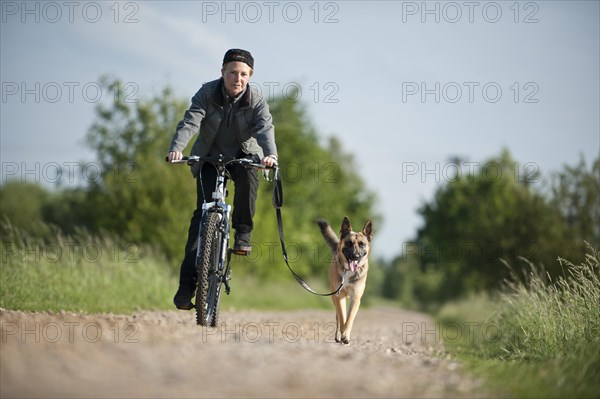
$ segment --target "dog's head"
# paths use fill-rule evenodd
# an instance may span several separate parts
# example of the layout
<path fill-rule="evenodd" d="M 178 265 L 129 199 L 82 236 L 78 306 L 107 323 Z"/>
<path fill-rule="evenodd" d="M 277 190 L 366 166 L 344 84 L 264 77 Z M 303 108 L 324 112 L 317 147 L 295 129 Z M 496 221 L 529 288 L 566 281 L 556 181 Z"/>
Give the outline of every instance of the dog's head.
<path fill-rule="evenodd" d="M 372 224 L 371 220 L 368 220 L 360 232 L 353 232 L 349 217 L 344 217 L 341 227 L 340 234 L 340 240 L 338 248 L 338 253 L 346 269 L 353 272 L 358 271 L 359 267 L 363 266 L 367 261 L 370 249 L 370 243 L 372 239 Z"/>

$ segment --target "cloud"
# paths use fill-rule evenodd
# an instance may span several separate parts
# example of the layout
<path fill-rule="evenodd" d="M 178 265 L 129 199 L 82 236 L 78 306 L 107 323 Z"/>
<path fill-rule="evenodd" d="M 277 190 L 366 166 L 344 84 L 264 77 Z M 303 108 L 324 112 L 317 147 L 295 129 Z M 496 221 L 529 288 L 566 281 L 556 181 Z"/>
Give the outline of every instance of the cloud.
<path fill-rule="evenodd" d="M 137 66 L 147 64 L 153 69 L 157 68 L 170 73 L 196 74 L 215 70 L 215 65 L 220 65 L 220 61 L 225 49 L 230 47 L 229 40 L 223 35 L 198 22 L 200 20 L 192 15 L 180 16 L 168 15 L 165 10 L 150 2 L 139 3 L 139 11 L 131 16 L 132 23 L 115 22 L 110 18 L 105 18 L 94 24 L 82 22 L 70 25 L 73 34 L 80 35 L 85 42 L 98 46 L 109 59 L 118 57 L 119 64 L 129 63 Z"/>

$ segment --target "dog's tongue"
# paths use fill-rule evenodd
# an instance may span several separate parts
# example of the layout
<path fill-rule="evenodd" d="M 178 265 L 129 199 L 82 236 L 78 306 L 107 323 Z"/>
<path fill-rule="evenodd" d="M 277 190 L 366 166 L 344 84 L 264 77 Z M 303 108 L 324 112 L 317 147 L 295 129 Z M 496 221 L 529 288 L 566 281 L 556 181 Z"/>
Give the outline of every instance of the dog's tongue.
<path fill-rule="evenodd" d="M 349 266 L 352 272 L 356 272 L 358 270 L 358 266 L 359 262 L 357 260 L 353 260 L 349 262 Z"/>

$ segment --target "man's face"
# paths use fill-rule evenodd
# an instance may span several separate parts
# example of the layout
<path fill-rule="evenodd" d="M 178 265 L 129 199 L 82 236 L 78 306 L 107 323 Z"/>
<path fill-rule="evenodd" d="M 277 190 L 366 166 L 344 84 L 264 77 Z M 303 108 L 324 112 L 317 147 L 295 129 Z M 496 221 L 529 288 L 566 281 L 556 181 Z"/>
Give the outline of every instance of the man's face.
<path fill-rule="evenodd" d="M 244 91 L 251 75 L 252 75 L 252 70 L 246 63 L 235 61 L 224 64 L 221 72 L 224 79 L 224 83 L 227 94 L 231 97 L 234 97 Z"/>

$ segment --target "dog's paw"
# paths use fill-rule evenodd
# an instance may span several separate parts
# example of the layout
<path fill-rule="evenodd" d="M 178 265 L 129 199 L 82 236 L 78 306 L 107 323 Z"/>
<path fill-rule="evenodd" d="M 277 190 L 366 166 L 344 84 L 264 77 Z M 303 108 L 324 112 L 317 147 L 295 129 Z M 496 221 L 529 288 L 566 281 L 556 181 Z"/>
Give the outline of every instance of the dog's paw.
<path fill-rule="evenodd" d="M 341 343 L 345 345 L 349 345 L 350 339 L 347 337 L 342 337 L 341 342 Z"/>

